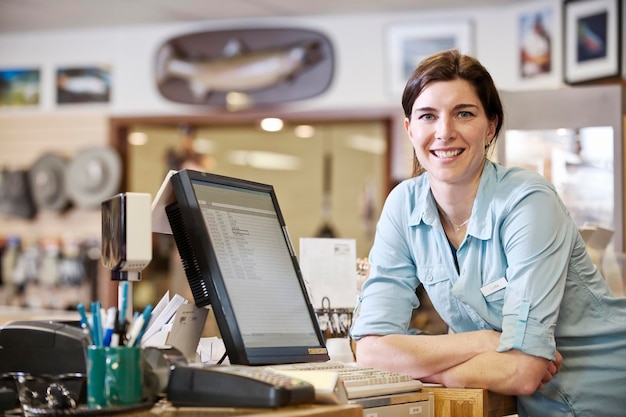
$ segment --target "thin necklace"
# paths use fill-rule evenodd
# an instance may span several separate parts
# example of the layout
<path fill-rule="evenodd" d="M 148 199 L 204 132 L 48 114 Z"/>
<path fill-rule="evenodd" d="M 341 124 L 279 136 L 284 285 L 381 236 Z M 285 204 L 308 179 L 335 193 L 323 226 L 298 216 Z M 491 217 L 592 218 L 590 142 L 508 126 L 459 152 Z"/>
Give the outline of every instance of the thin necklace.
<path fill-rule="evenodd" d="M 441 210 L 442 213 L 447 221 L 455 228 L 458 233 L 464 225 L 465 227 L 465 225 L 470 221 L 471 217 L 467 219 L 460 224 L 457 225 L 457 224 L 453 222 L 449 216 L 444 212 L 446 211 Z"/>

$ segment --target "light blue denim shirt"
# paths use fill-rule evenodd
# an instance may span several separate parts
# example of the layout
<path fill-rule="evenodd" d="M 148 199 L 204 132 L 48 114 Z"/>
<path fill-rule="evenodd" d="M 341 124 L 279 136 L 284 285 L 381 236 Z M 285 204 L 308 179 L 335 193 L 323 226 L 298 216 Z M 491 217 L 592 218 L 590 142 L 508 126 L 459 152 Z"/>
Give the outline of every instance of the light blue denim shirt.
<path fill-rule="evenodd" d="M 588 255 L 584 242 L 552 184 L 539 174 L 517 168 L 506 168 L 489 161 L 485 165 L 465 238 L 457 250 L 459 269 L 457 273 L 451 248 L 444 232 L 430 188 L 428 174 L 404 181 L 389 194 L 377 227 L 375 241 L 370 253 L 370 276 L 363 286 L 356 318 L 351 330 L 352 337 L 357 340 L 366 335 L 407 334 L 412 310 L 420 305 L 414 290 L 419 284 L 423 285 L 440 316 L 455 333 L 490 328 L 502 332 L 499 351 L 514 349 L 552 360 L 557 348 L 564 358 L 562 369 L 552 381 L 534 395 L 518 399 L 520 416 L 626 416 L 626 298 L 615 298 Z"/>

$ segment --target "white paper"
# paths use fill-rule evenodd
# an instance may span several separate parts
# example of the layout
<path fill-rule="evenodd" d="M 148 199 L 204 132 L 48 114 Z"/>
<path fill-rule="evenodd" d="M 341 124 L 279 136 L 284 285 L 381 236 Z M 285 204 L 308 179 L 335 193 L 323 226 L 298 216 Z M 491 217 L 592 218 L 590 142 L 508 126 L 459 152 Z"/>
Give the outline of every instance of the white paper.
<path fill-rule="evenodd" d="M 154 321 L 151 319 L 147 328 L 142 338 L 142 341 L 148 339 L 157 332 L 161 330 L 162 326 L 169 323 L 175 315 L 176 311 L 180 305 L 188 303 L 187 299 L 178 294 L 175 294 L 158 314 L 158 315 L 153 314 Z M 161 304 L 160 300 L 159 304 Z"/>
<path fill-rule="evenodd" d="M 167 342 L 171 328 L 171 323 L 166 325 L 162 326 L 160 330 L 153 334 L 148 338 L 142 338 L 141 345 L 143 347 L 168 347 Z"/>
<path fill-rule="evenodd" d="M 327 308 L 327 305 L 322 306 L 322 298 L 327 297 L 330 302 L 330 308 L 353 308 L 356 304 L 358 294 L 357 289 L 356 254 L 356 241 L 352 239 L 324 238 L 300 238 L 300 258 L 299 262 L 312 305 L 316 309 Z"/>
<path fill-rule="evenodd" d="M 198 353 L 200 357 L 202 363 L 207 364 L 217 364 L 222 358 L 226 353 L 225 346 L 222 339 L 217 337 L 205 337 L 200 339 L 198 346 Z M 228 364 L 230 363 L 227 355 L 222 363 L 223 364 Z"/>
<path fill-rule="evenodd" d="M 153 309 L 151 316 L 147 325 L 146 324 L 146 329 L 150 328 L 157 318 L 166 307 L 170 300 L 170 293 L 168 289 Z"/>

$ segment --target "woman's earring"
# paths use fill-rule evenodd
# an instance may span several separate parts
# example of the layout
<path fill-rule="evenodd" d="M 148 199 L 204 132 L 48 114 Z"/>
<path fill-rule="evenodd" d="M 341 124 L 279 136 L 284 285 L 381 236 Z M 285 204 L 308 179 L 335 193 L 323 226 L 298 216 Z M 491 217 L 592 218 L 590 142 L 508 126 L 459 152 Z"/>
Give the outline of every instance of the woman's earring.
<path fill-rule="evenodd" d="M 485 158 L 487 158 L 488 153 L 492 143 L 494 139 L 492 138 L 485 146 Z"/>

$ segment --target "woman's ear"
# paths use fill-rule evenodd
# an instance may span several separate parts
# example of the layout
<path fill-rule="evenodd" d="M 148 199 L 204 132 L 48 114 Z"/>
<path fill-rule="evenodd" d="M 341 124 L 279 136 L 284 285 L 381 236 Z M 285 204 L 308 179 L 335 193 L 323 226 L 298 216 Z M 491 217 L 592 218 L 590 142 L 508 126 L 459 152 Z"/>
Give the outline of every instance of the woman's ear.
<path fill-rule="evenodd" d="M 485 138 L 486 140 L 485 146 L 486 148 L 490 146 L 491 144 L 495 139 L 496 132 L 496 128 L 498 123 L 498 118 L 494 116 L 494 119 L 490 120 L 487 134 Z"/>

